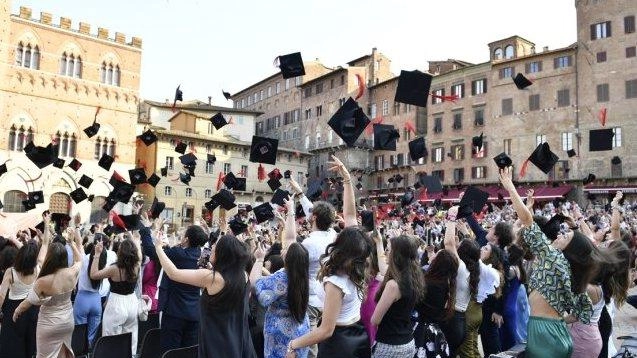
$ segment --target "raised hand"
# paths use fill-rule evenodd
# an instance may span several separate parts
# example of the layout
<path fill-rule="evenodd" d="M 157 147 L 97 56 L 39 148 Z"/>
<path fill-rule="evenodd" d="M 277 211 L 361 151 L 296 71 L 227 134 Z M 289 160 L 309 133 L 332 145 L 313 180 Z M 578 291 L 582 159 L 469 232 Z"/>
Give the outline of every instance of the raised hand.
<path fill-rule="evenodd" d="M 351 181 L 351 178 L 349 172 L 343 163 L 334 155 L 331 156 L 332 160 L 327 162 L 329 170 L 338 173 L 342 178 L 343 176 L 344 181 Z"/>
<path fill-rule="evenodd" d="M 512 181 L 512 168 L 510 167 L 506 167 L 508 168 L 500 169 L 499 174 L 499 179 L 502 185 L 507 191 L 511 192 L 516 190 L 514 185 Z"/>

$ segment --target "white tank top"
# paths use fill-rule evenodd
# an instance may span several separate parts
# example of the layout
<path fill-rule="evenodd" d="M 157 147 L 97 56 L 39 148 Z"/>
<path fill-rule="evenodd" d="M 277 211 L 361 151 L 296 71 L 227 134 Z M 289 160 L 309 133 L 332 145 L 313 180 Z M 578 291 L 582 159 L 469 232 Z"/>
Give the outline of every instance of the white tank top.
<path fill-rule="evenodd" d="M 11 300 L 21 300 L 26 299 L 27 295 L 32 290 L 33 284 L 28 285 L 20 281 L 19 277 L 13 268 L 11 268 L 12 275 L 12 279 L 13 283 L 10 285 L 8 297 Z"/>
<path fill-rule="evenodd" d="M 595 304 L 593 306 L 593 311 L 590 320 L 590 324 L 593 325 L 597 325 L 599 321 L 601 314 L 603 307 L 604 309 L 605 303 L 603 295 L 603 292 L 600 287 L 600 297 L 599 301 Z"/>

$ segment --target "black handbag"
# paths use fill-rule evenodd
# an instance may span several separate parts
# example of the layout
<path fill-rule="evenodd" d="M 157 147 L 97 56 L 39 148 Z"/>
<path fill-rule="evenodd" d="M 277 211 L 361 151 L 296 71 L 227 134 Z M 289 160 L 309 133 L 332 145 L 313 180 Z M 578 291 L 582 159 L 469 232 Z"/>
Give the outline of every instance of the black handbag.
<path fill-rule="evenodd" d="M 371 356 L 371 349 L 368 335 L 363 325 L 359 322 L 354 324 L 346 326 L 336 326 L 331 337 L 324 341 L 318 344 L 318 353 L 317 358 L 367 358 Z"/>

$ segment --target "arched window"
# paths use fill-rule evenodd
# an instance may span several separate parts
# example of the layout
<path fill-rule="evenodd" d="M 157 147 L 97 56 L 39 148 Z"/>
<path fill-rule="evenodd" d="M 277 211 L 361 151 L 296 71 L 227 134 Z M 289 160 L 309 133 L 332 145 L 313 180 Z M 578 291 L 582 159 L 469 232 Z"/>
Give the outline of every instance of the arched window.
<path fill-rule="evenodd" d="M 65 51 L 62 55 L 60 62 L 60 74 L 66 76 L 78 78 L 81 78 L 82 74 L 82 61 L 80 56 L 75 56 L 72 54 L 67 54 Z"/>
<path fill-rule="evenodd" d="M 116 150 L 116 141 L 113 139 L 97 137 L 94 148 L 94 159 L 100 159 L 105 153 L 115 158 Z"/>
<path fill-rule="evenodd" d="M 40 52 L 38 46 L 29 44 L 24 45 L 21 41 L 17 46 L 15 55 L 16 61 L 16 65 L 19 66 L 34 69 L 39 69 L 39 60 Z"/>
<path fill-rule="evenodd" d="M 120 69 L 118 65 L 114 65 L 110 63 L 103 62 L 101 68 L 101 82 L 108 85 L 119 86 L 120 84 Z"/>
<path fill-rule="evenodd" d="M 505 47 L 505 59 L 512 59 L 514 56 L 514 49 L 512 45 L 509 45 Z"/>
<path fill-rule="evenodd" d="M 168 186 L 165 186 L 164 191 L 164 195 L 167 196 L 171 196 L 172 194 L 172 187 Z"/>
<path fill-rule="evenodd" d="M 494 51 L 494 60 L 499 60 L 503 58 L 503 50 L 500 48 L 496 48 Z"/>
<path fill-rule="evenodd" d="M 22 126 L 18 128 L 14 125 L 10 128 L 9 135 L 8 146 L 10 151 L 22 151 L 26 144 L 33 141 L 33 129 L 30 127 L 26 129 Z"/>
<path fill-rule="evenodd" d="M 10 213 L 14 213 L 25 212 L 25 208 L 21 201 L 27 200 L 27 194 L 17 190 L 11 190 L 6 192 L 3 199 L 4 207 L 4 212 Z"/>
<path fill-rule="evenodd" d="M 207 198 L 211 198 L 212 194 L 212 193 L 211 189 L 205 189 L 204 193 L 204 197 Z"/>
<path fill-rule="evenodd" d="M 63 157 L 76 157 L 76 150 L 77 142 L 76 135 L 73 133 L 63 132 L 65 133 L 57 132 L 56 137 L 59 147 L 58 156 Z"/>
<path fill-rule="evenodd" d="M 192 188 L 186 188 L 185 192 L 185 196 L 188 197 L 192 197 Z"/>

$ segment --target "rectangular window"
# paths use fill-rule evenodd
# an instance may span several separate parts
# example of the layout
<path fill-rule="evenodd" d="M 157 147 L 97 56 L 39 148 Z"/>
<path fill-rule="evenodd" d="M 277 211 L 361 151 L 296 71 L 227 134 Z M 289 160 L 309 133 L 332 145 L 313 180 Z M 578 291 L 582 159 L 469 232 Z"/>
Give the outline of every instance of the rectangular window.
<path fill-rule="evenodd" d="M 606 21 L 608 22 L 604 22 L 593 24 L 590 26 L 591 34 L 591 40 L 601 39 L 604 38 L 611 37 L 611 21 Z"/>
<path fill-rule="evenodd" d="M 432 172 L 432 176 L 437 177 L 440 181 L 444 181 L 444 170 L 433 170 Z"/>
<path fill-rule="evenodd" d="M 499 70 L 499 78 L 502 79 L 509 78 L 513 77 L 514 67 L 506 67 Z"/>
<path fill-rule="evenodd" d="M 625 82 L 626 92 L 626 98 L 629 99 L 633 98 L 637 98 L 637 79 L 633 79 L 635 80 L 630 80 Z"/>
<path fill-rule="evenodd" d="M 334 79 L 330 79 L 330 89 L 333 89 L 335 84 L 334 81 Z"/>
<path fill-rule="evenodd" d="M 484 109 L 478 109 L 474 110 L 474 125 L 477 126 L 484 126 Z"/>
<path fill-rule="evenodd" d="M 376 118 L 377 111 L 376 108 L 376 104 L 371 104 L 370 109 L 370 116 L 372 119 Z"/>
<path fill-rule="evenodd" d="M 601 51 L 603 52 L 597 52 L 596 57 L 598 63 L 602 63 L 607 61 L 607 55 L 606 51 Z"/>
<path fill-rule="evenodd" d="M 306 109 L 305 112 L 305 118 L 306 120 L 311 118 L 311 113 L 312 115 L 311 109 Z"/>
<path fill-rule="evenodd" d="M 573 133 L 569 132 L 563 132 L 562 134 L 561 132 L 562 149 L 563 151 L 567 151 L 571 149 L 573 149 Z"/>
<path fill-rule="evenodd" d="M 302 76 L 297 76 L 295 79 L 295 84 L 297 87 L 301 85 L 302 81 Z"/>
<path fill-rule="evenodd" d="M 625 33 L 627 34 L 634 33 L 635 31 L 635 16 L 633 15 L 629 16 L 626 16 L 624 19 L 624 23 Z"/>
<path fill-rule="evenodd" d="M 609 84 L 601 84 L 597 85 L 597 102 L 608 102 L 609 100 Z"/>
<path fill-rule="evenodd" d="M 210 162 L 206 162 L 205 173 L 208 174 L 212 174 L 213 172 L 214 164 Z"/>
<path fill-rule="evenodd" d="M 455 168 L 454 171 L 454 181 L 455 183 L 459 183 L 463 181 L 464 179 L 464 168 Z"/>
<path fill-rule="evenodd" d="M 323 89 L 323 83 L 320 83 L 316 85 L 316 94 L 318 94 L 322 93 Z"/>
<path fill-rule="evenodd" d="M 383 116 L 385 116 L 389 115 L 389 107 L 388 100 L 383 100 L 382 103 L 382 112 Z"/>
<path fill-rule="evenodd" d="M 501 111 L 503 116 L 506 115 L 510 115 L 513 113 L 513 109 L 512 98 L 505 98 L 507 99 L 502 99 L 501 106 Z"/>
<path fill-rule="evenodd" d="M 252 105 L 252 96 L 248 96 L 247 99 L 247 104 L 248 106 Z"/>
<path fill-rule="evenodd" d="M 456 84 L 451 87 L 451 91 L 452 95 L 456 96 L 459 98 L 463 98 L 464 96 L 464 84 Z"/>
<path fill-rule="evenodd" d="M 472 167 L 472 179 L 484 179 L 486 176 L 486 166 L 480 166 L 476 167 Z"/>
<path fill-rule="evenodd" d="M 562 107 L 569 106 L 570 104 L 570 93 L 569 89 L 565 89 L 561 90 L 558 90 L 557 94 L 558 100 L 558 107 Z"/>
<path fill-rule="evenodd" d="M 389 156 L 390 160 L 390 166 L 395 166 L 396 164 L 395 156 L 393 155 L 391 155 Z"/>
<path fill-rule="evenodd" d="M 260 99 L 261 101 L 264 100 L 264 90 L 260 90 Z"/>
<path fill-rule="evenodd" d="M 443 102 L 442 97 L 443 97 L 445 92 L 444 89 L 438 89 L 433 92 L 434 94 L 434 96 L 432 96 L 432 104 L 438 104 Z"/>
<path fill-rule="evenodd" d="M 526 64 L 525 65 L 525 71 L 527 74 L 530 73 L 537 73 L 542 71 L 542 61 L 533 61 L 535 62 L 530 62 Z"/>
<path fill-rule="evenodd" d="M 229 163 L 224 163 L 223 168 L 224 174 L 230 173 L 231 171 L 231 164 Z"/>
<path fill-rule="evenodd" d="M 570 56 L 562 56 L 554 58 L 554 69 L 564 68 L 569 67 L 572 65 L 572 56 L 568 55 Z"/>
<path fill-rule="evenodd" d="M 172 157 L 166 157 L 165 164 L 168 170 L 173 170 L 174 168 L 174 158 Z"/>
<path fill-rule="evenodd" d="M 442 131 L 442 117 L 438 117 L 434 118 L 434 133 L 441 133 Z"/>
<path fill-rule="evenodd" d="M 473 96 L 481 94 L 488 92 L 486 90 L 486 79 L 482 79 L 478 80 L 472 81 L 472 96 Z"/>
<path fill-rule="evenodd" d="M 267 96 L 269 99 L 272 95 L 272 86 L 268 86 L 267 89 Z"/>
<path fill-rule="evenodd" d="M 540 109 L 540 96 L 539 94 L 529 95 L 529 111 L 536 111 Z"/>
<path fill-rule="evenodd" d="M 259 101 L 258 92 L 255 92 L 254 94 L 254 98 L 253 103 L 255 103 L 255 104 Z"/>
<path fill-rule="evenodd" d="M 435 163 L 439 163 L 443 161 L 444 157 L 444 148 L 442 147 L 436 147 L 438 148 L 434 148 L 434 157 L 433 162 Z"/>
<path fill-rule="evenodd" d="M 311 87 L 307 87 L 306 89 L 305 87 L 304 93 L 304 97 L 307 98 L 311 96 L 312 94 L 312 89 Z"/>
<path fill-rule="evenodd" d="M 164 195 L 167 196 L 171 196 L 172 194 L 172 188 L 170 186 L 166 186 L 164 191 Z"/>
<path fill-rule="evenodd" d="M 276 82 L 275 85 L 275 94 L 279 94 L 281 90 L 280 83 L 281 82 Z"/>
<path fill-rule="evenodd" d="M 244 177 L 248 177 L 248 166 L 246 165 L 241 165 L 241 170 L 239 174 L 240 175 Z"/>
<path fill-rule="evenodd" d="M 320 105 L 316 107 L 316 116 L 319 117 L 322 115 L 322 105 Z"/>
<path fill-rule="evenodd" d="M 340 100 L 339 98 L 339 107 L 342 107 L 346 101 L 346 99 L 345 98 L 341 98 Z"/>
<path fill-rule="evenodd" d="M 394 108 L 393 112 L 395 116 L 399 115 L 400 113 L 400 102 L 394 102 L 394 104 L 393 108 Z"/>
<path fill-rule="evenodd" d="M 465 146 L 463 145 L 453 145 L 451 148 L 451 154 L 452 160 L 463 160 L 464 158 L 464 150 Z"/>
<path fill-rule="evenodd" d="M 626 47 L 625 52 L 626 54 L 626 58 L 631 58 L 635 57 L 637 52 L 636 47 L 637 46 L 633 46 L 629 47 Z"/>
<path fill-rule="evenodd" d="M 480 149 L 480 151 L 476 151 L 477 147 L 473 147 L 472 145 L 472 157 L 475 158 L 484 158 L 487 154 L 487 150 L 488 142 L 485 141 Z"/>
<path fill-rule="evenodd" d="M 344 85 L 345 83 L 345 77 L 346 76 L 342 75 L 340 77 L 340 85 Z"/>
<path fill-rule="evenodd" d="M 536 134 L 536 147 L 545 142 L 546 142 L 546 135 L 542 134 Z"/>
<path fill-rule="evenodd" d="M 622 146 L 622 132 L 621 127 L 614 127 L 613 130 L 614 135 L 613 140 L 613 148 L 618 148 Z"/>
<path fill-rule="evenodd" d="M 458 130 L 462 129 L 462 113 L 458 112 L 460 113 L 454 113 L 453 116 L 453 128 L 454 130 Z"/>
<path fill-rule="evenodd" d="M 511 155 L 512 141 L 512 139 L 504 139 L 503 142 L 503 152 L 508 155 Z"/>
<path fill-rule="evenodd" d="M 286 79 L 285 80 L 285 89 L 286 91 L 289 90 L 290 86 L 291 80 L 290 78 Z"/>

